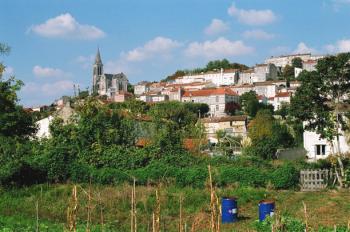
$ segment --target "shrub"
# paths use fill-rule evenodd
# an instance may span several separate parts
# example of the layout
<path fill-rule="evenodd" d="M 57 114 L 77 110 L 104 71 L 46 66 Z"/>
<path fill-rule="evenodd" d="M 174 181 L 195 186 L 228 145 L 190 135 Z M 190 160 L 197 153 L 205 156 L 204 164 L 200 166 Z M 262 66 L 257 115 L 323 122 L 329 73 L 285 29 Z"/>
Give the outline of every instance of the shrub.
<path fill-rule="evenodd" d="M 284 164 L 276 169 L 271 173 L 271 177 L 270 180 L 273 185 L 276 189 L 286 189 L 290 188 L 295 187 L 298 185 L 299 181 L 299 171 L 291 164 Z"/>
<path fill-rule="evenodd" d="M 96 182 L 100 184 L 121 184 L 125 182 L 129 182 L 131 178 L 131 177 L 124 172 L 117 169 L 107 168 L 101 168 L 103 169 L 98 169 L 94 170 L 93 175 L 93 181 Z"/>
<path fill-rule="evenodd" d="M 224 185 L 233 184 L 239 182 L 241 185 L 246 186 L 263 187 L 267 184 L 268 177 L 267 172 L 262 169 L 257 168 L 253 167 L 222 167 L 220 173 L 220 182 L 219 180 L 220 185 Z"/>
<path fill-rule="evenodd" d="M 192 168 L 188 168 L 178 169 L 175 175 L 176 184 L 179 186 L 183 187 L 187 186 L 191 186 L 195 188 L 203 188 L 205 185 L 205 183 L 208 178 L 208 171 L 206 167 L 194 167 Z"/>

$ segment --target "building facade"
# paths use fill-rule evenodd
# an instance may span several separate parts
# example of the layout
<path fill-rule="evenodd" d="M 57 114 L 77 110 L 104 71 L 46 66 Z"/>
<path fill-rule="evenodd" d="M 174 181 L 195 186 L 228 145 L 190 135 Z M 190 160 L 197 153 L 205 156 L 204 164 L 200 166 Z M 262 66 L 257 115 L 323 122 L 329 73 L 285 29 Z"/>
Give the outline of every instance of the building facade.
<path fill-rule="evenodd" d="M 216 88 L 214 89 L 205 89 L 193 91 L 185 91 L 182 97 L 182 102 L 186 102 L 203 103 L 208 104 L 209 108 L 209 113 L 208 111 L 209 116 L 213 117 L 217 117 L 226 116 L 225 110 L 228 103 L 233 103 L 231 102 L 238 103 L 239 101 L 239 97 L 235 92 L 228 88 Z"/>
<path fill-rule="evenodd" d="M 216 143 L 218 142 L 216 133 L 221 130 L 222 131 L 226 132 L 226 134 L 235 137 L 242 137 L 242 138 L 246 137 L 247 133 L 247 116 L 241 115 L 243 116 L 230 116 L 220 117 L 204 118 L 203 117 L 202 122 L 205 128 L 206 133 L 208 140 L 212 143 Z"/>
<path fill-rule="evenodd" d="M 335 139 L 331 142 L 327 141 L 326 139 L 322 139 L 316 132 L 310 131 L 304 131 L 303 135 L 304 145 L 304 149 L 306 150 L 306 154 L 309 161 L 315 161 L 329 157 L 330 155 L 338 152 L 338 148 L 336 139 Z M 347 141 L 347 139 L 345 135 L 344 137 L 344 132 L 340 132 L 339 140 L 340 148 L 340 153 L 346 153 L 350 152 L 350 147 Z"/>
<path fill-rule="evenodd" d="M 95 58 L 95 62 L 93 66 L 93 85 L 92 89 L 93 93 L 97 93 L 99 95 L 106 95 L 110 98 L 114 98 L 114 96 L 119 94 L 123 92 L 127 92 L 128 80 L 125 74 L 121 73 L 117 74 L 108 74 L 104 73 L 103 68 L 103 64 L 101 58 L 99 48 L 98 50 Z"/>

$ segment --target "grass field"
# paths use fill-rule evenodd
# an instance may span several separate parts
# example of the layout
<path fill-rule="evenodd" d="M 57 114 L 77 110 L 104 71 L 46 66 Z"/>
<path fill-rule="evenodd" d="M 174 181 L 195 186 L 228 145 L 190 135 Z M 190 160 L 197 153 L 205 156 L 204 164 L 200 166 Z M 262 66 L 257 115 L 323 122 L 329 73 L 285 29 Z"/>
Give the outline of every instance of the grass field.
<path fill-rule="evenodd" d="M 340 191 L 330 190 L 322 192 L 306 192 L 280 191 L 233 186 L 222 189 L 217 189 L 217 196 L 234 196 L 238 197 L 239 216 L 240 220 L 235 224 L 222 226 L 222 231 L 254 231 L 254 223 L 258 217 L 258 202 L 264 198 L 274 199 L 276 203 L 277 215 L 287 214 L 291 216 L 304 221 L 304 209 L 302 201 L 306 204 L 309 225 L 317 230 L 321 226 L 348 225 L 350 218 L 350 193 L 346 191 Z M 36 205 L 38 201 L 38 214 L 41 231 L 63 231 L 67 221 L 67 207 L 72 204 L 71 199 L 72 185 L 38 185 L 29 188 L 11 189 L 0 189 L 0 225 L 3 231 L 35 231 L 37 214 Z M 92 198 L 89 204 L 87 195 L 89 186 L 78 186 L 78 227 L 80 231 L 85 231 L 88 212 L 88 206 L 91 207 L 91 218 L 93 226 L 92 231 L 130 231 L 130 206 L 131 186 L 127 185 L 117 186 L 93 186 L 90 191 Z M 182 189 L 171 186 L 164 186 L 160 188 L 161 220 L 161 231 L 177 231 L 179 216 L 179 196 L 183 196 L 183 202 L 184 226 L 190 231 L 193 221 L 199 222 L 196 231 L 207 231 L 209 223 L 209 207 L 210 197 L 207 189 L 182 188 Z M 147 187 L 139 186 L 136 190 L 137 213 L 138 231 L 151 231 L 152 214 L 156 203 L 155 193 L 156 187 L 152 186 Z"/>

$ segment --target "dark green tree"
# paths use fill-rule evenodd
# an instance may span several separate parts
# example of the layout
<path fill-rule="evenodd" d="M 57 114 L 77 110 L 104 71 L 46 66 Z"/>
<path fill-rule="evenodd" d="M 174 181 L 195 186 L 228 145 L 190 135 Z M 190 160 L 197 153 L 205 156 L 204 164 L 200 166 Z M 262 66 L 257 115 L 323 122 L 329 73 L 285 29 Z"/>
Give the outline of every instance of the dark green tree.
<path fill-rule="evenodd" d="M 333 147 L 333 153 L 338 154 L 338 160 L 340 167 L 339 181 L 341 185 L 342 183 L 341 177 L 344 177 L 343 165 L 340 158 L 340 145 L 339 141 L 340 131 L 347 129 L 343 110 L 347 108 L 350 91 L 350 53 L 344 53 L 334 56 L 328 56 L 319 60 L 316 66 L 316 71 L 308 72 L 302 72 L 300 75 L 301 86 L 297 90 L 291 101 L 291 114 L 303 122 L 305 122 L 305 130 L 315 131 L 318 134 L 330 142 L 336 139 L 337 143 L 335 152 Z"/>
<path fill-rule="evenodd" d="M 293 58 L 292 61 L 292 67 L 297 68 L 302 68 L 303 66 L 302 62 L 303 64 L 303 62 L 301 58 L 299 57 L 295 57 L 297 58 Z"/>

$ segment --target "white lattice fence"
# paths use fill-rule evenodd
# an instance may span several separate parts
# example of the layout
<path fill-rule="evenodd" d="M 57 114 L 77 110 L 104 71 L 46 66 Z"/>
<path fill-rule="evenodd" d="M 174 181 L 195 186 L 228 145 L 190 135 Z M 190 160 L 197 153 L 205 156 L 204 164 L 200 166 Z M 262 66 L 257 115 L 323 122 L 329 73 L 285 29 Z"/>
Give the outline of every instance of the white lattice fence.
<path fill-rule="evenodd" d="M 301 170 L 300 173 L 300 181 L 301 191 L 316 191 L 324 189 L 327 187 L 331 174 L 329 170 L 325 169 L 321 170 Z"/>

